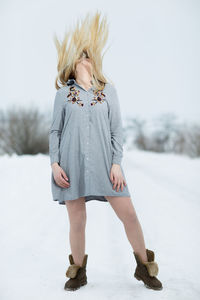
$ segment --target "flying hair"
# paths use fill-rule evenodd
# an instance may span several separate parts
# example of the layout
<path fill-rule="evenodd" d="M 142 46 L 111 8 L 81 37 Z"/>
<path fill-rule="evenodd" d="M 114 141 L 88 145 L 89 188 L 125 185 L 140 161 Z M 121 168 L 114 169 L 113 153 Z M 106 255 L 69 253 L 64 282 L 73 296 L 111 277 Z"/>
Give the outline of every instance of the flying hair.
<path fill-rule="evenodd" d="M 57 51 L 58 56 L 57 69 L 58 73 L 56 77 L 55 84 L 56 89 L 66 85 L 68 79 L 75 79 L 75 75 L 76 65 L 77 61 L 82 57 L 88 57 L 91 59 L 92 67 L 92 82 L 97 90 L 102 90 L 107 82 L 108 82 L 106 78 L 103 74 L 102 67 L 102 62 L 106 51 L 102 53 L 107 41 L 109 32 L 108 27 L 107 17 L 105 15 L 100 22 L 101 13 L 97 9 L 97 12 L 93 15 L 87 13 L 84 19 L 78 19 L 74 29 L 65 31 L 64 37 L 62 41 L 59 41 L 55 33 L 54 36 L 54 41 Z"/>

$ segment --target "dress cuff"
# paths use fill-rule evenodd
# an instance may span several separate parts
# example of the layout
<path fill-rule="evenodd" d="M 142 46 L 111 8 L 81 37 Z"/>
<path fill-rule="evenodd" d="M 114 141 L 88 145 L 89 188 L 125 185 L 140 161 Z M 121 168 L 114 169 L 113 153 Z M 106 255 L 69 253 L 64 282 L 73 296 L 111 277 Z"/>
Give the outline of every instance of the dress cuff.
<path fill-rule="evenodd" d="M 122 157 L 120 156 L 114 156 L 112 160 L 112 164 L 117 164 L 121 165 L 122 159 Z"/>
<path fill-rule="evenodd" d="M 57 154 L 53 154 L 55 155 L 50 155 L 50 163 L 51 165 L 56 162 L 59 164 L 59 158 Z"/>

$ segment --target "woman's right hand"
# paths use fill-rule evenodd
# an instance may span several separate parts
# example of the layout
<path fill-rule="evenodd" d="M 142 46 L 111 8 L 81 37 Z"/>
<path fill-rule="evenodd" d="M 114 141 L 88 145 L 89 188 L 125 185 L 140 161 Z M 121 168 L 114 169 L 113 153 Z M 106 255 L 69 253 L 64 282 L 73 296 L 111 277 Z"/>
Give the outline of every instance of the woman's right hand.
<path fill-rule="evenodd" d="M 70 183 L 67 181 L 69 180 L 66 174 L 63 169 L 59 166 L 57 162 L 56 162 L 52 164 L 52 170 L 54 179 L 57 185 L 61 187 L 66 188 L 70 187 Z"/>

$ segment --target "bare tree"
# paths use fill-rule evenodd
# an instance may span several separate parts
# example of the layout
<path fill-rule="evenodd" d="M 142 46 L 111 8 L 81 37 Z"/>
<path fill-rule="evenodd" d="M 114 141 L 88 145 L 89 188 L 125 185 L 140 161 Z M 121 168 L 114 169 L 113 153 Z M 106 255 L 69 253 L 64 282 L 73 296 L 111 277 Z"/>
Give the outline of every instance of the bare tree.
<path fill-rule="evenodd" d="M 0 111 L 0 145 L 1 153 L 6 153 L 10 154 L 15 153 L 19 155 L 26 154 L 48 153 L 48 123 L 44 114 L 39 113 L 38 109 L 34 108 L 25 109 L 20 107 L 16 108 L 8 108 L 6 112 Z"/>
<path fill-rule="evenodd" d="M 193 124 L 184 122 L 180 122 L 177 117 L 174 113 L 165 113 L 160 116 L 149 122 L 136 117 L 129 120 L 126 130 L 131 137 L 132 141 L 132 145 L 140 149 L 148 151 L 163 152 L 172 152 L 187 155 L 191 157 L 200 157 L 200 124 Z"/>

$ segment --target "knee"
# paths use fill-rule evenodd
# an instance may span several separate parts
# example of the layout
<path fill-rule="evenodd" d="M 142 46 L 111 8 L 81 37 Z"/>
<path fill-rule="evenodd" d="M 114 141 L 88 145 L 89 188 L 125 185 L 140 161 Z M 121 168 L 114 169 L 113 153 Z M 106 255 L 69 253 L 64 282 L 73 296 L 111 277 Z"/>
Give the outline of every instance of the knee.
<path fill-rule="evenodd" d="M 133 210 L 129 211 L 127 211 L 124 216 L 123 220 L 122 220 L 125 225 L 131 225 L 131 226 L 137 223 L 138 221 L 137 215 L 135 211 Z"/>
<path fill-rule="evenodd" d="M 70 219 L 70 226 L 73 230 L 77 231 L 81 231 L 81 230 L 85 229 L 86 223 L 86 215 L 85 211 L 77 211 L 76 214 L 73 215 Z"/>

